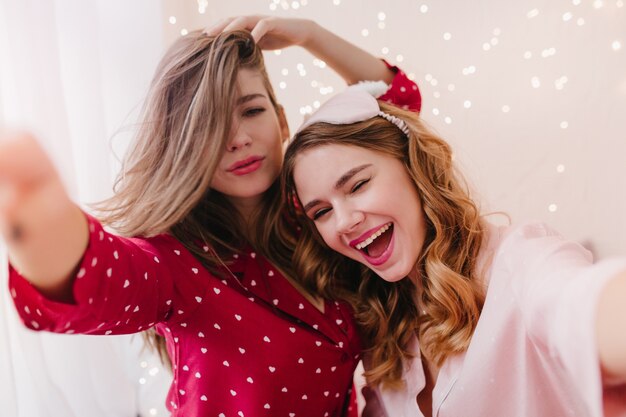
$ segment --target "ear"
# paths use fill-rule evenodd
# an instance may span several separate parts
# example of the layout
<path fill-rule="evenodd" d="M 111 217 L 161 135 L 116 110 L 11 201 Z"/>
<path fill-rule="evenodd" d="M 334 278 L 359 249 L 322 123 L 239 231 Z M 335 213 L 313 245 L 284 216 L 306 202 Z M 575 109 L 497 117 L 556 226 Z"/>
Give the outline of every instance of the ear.
<path fill-rule="evenodd" d="M 279 121 L 281 136 L 283 140 L 283 142 L 288 142 L 288 141 L 290 137 L 290 132 L 288 124 L 283 106 L 279 104 L 277 107 L 277 113 Z"/>

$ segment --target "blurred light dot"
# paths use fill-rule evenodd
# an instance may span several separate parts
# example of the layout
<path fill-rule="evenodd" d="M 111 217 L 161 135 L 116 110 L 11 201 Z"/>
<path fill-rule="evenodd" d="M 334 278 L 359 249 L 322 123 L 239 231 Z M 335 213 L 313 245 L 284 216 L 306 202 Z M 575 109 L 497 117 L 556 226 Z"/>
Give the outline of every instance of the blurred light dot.
<path fill-rule="evenodd" d="M 501 29 L 499 28 L 494 28 L 493 32 L 492 32 L 494 36 L 500 36 L 501 34 Z"/>
<path fill-rule="evenodd" d="M 502 111 L 503 113 L 507 113 L 510 112 L 510 107 L 508 105 L 504 105 L 503 107 L 502 105 Z"/>
<path fill-rule="evenodd" d="M 455 91 L 455 85 L 453 84 L 449 84 L 447 88 L 448 90 L 448 91 L 452 92 Z"/>
<path fill-rule="evenodd" d="M 440 98 L 441 95 L 440 92 L 436 91 L 434 92 L 433 93 L 433 97 L 436 98 Z"/>
<path fill-rule="evenodd" d="M 397 54 L 396 59 L 398 62 L 402 62 L 404 58 L 403 59 L 403 55 L 398 55 Z"/>
<path fill-rule="evenodd" d="M 556 171 L 559 173 L 563 173 L 565 170 L 565 166 L 563 164 L 559 164 L 558 166 L 557 164 Z"/>
<path fill-rule="evenodd" d="M 280 82 L 279 85 L 279 86 L 281 89 L 285 89 L 287 86 L 286 82 L 282 81 L 284 82 Z"/>
<path fill-rule="evenodd" d="M 551 204 L 548 206 L 548 210 L 551 212 L 556 212 L 557 210 L 557 205 L 555 204 Z"/>
<path fill-rule="evenodd" d="M 428 11 L 428 6 L 424 4 L 420 6 L 420 12 L 423 13 L 427 13 Z"/>
<path fill-rule="evenodd" d="M 490 41 L 491 45 L 496 46 L 498 43 L 498 39 L 495 37 L 493 37 Z"/>
<path fill-rule="evenodd" d="M 602 8 L 604 4 L 605 3 L 601 0 L 595 0 L 593 3 L 593 7 L 597 9 Z"/>
<path fill-rule="evenodd" d="M 444 121 L 446 124 L 450 124 L 452 123 L 452 119 L 449 117 L 445 117 Z"/>
<path fill-rule="evenodd" d="M 306 6 L 308 3 L 308 1 L 306 0 L 301 0 L 300 2 L 302 6 Z"/>
<path fill-rule="evenodd" d="M 302 70 L 304 69 L 304 65 L 302 63 L 298 63 L 296 66 L 296 67 L 298 70 Z M 314 63 L 316 63 L 316 60 L 314 60 Z"/>
<path fill-rule="evenodd" d="M 283 50 L 275 50 L 274 53 L 276 55 L 281 55 L 282 51 Z"/>
<path fill-rule="evenodd" d="M 533 88 L 539 88 L 541 85 L 540 79 L 536 76 L 531 78 L 531 84 Z"/>
<path fill-rule="evenodd" d="M 181 33 L 182 36 L 186 36 L 188 34 L 188 30 L 184 28 L 183 28 L 180 33 Z"/>
<path fill-rule="evenodd" d="M 321 104 L 320 102 L 316 100 L 315 102 L 314 100 L 313 107 L 315 108 L 319 108 Z"/>
<path fill-rule="evenodd" d="M 152 367 L 154 368 L 150 369 L 149 374 L 152 376 L 154 376 L 158 374 L 159 370 L 160 369 L 156 367 Z"/>
<path fill-rule="evenodd" d="M 468 75 L 469 73 L 468 69 L 467 68 L 463 68 L 462 73 L 464 75 Z"/>
<path fill-rule="evenodd" d="M 616 3 L 616 5 L 619 9 L 620 8 L 624 7 L 624 2 L 622 0 L 618 0 Z"/>
<path fill-rule="evenodd" d="M 338 5 L 342 2 L 339 0 L 333 0 L 333 4 L 336 5 Z"/>
<path fill-rule="evenodd" d="M 615 51 L 617 51 L 621 49 L 621 42 L 618 40 L 616 40 L 612 42 L 612 49 Z"/>
<path fill-rule="evenodd" d="M 381 22 L 383 21 L 379 22 L 378 23 L 378 28 L 380 29 L 384 29 L 386 27 L 385 22 Z"/>
<path fill-rule="evenodd" d="M 579 5 L 581 4 L 581 0 L 572 0 L 573 5 Z"/>
<path fill-rule="evenodd" d="M 563 129 L 567 129 L 569 125 L 567 121 L 563 121 L 560 123 L 560 127 Z"/>
<path fill-rule="evenodd" d="M 432 78 L 430 82 L 432 86 L 437 86 L 438 84 L 438 80 L 436 78 Z"/>
<path fill-rule="evenodd" d="M 582 17 L 577 19 L 577 25 L 579 26 L 583 26 L 585 23 L 584 17 L 583 19 Z"/>
<path fill-rule="evenodd" d="M 146 384 L 147 380 L 146 379 L 142 377 L 142 378 L 139 379 L 139 383 L 143 385 Z"/>
<path fill-rule="evenodd" d="M 149 411 L 149 414 L 152 416 L 156 416 L 157 414 L 157 410 L 155 408 L 151 408 Z"/>
<path fill-rule="evenodd" d="M 291 6 L 293 9 L 297 9 L 301 6 L 300 5 L 299 3 L 294 1 L 295 2 L 292 2 Z"/>
<path fill-rule="evenodd" d="M 525 59 L 531 59 L 532 57 L 532 52 L 530 51 L 526 51 L 523 56 L 524 56 Z"/>
<path fill-rule="evenodd" d="M 446 41 L 451 39 L 452 37 L 451 33 L 447 32 L 446 31 L 443 35 L 443 39 L 446 40 Z"/>
<path fill-rule="evenodd" d="M 370 34 L 369 33 L 368 29 L 364 29 L 361 31 L 361 35 L 365 37 L 366 37 Z"/>
<path fill-rule="evenodd" d="M 175 24 L 177 20 L 175 16 L 170 16 L 169 19 L 169 23 L 171 24 Z"/>
<path fill-rule="evenodd" d="M 429 82 L 430 82 L 431 79 L 432 81 L 433 76 L 429 73 L 425 75 L 425 80 Z"/>
<path fill-rule="evenodd" d="M 389 48 L 387 47 L 383 47 L 381 51 L 382 53 L 386 55 L 387 54 L 389 53 Z"/>
<path fill-rule="evenodd" d="M 281 74 L 285 76 L 287 76 L 289 72 L 287 68 L 283 68 L 281 71 Z"/>
<path fill-rule="evenodd" d="M 471 108 L 472 104 L 470 100 L 465 100 L 463 104 L 465 108 Z"/>
<path fill-rule="evenodd" d="M 482 47 L 484 51 L 489 51 L 491 49 L 491 45 L 489 43 L 485 42 Z"/>
<path fill-rule="evenodd" d="M 567 21 L 566 22 L 572 19 L 573 16 L 571 12 L 565 12 L 562 17 L 563 21 Z"/>
<path fill-rule="evenodd" d="M 439 109 L 437 108 L 433 108 L 432 111 L 433 115 L 435 115 L 435 116 L 439 115 Z"/>
<path fill-rule="evenodd" d="M 470 65 L 472 66 L 468 67 L 468 72 L 472 74 L 476 72 L 476 67 L 474 65 Z"/>
<path fill-rule="evenodd" d="M 537 9 L 532 9 L 527 13 L 527 17 L 529 18 L 533 18 L 539 15 L 539 10 Z"/>
<path fill-rule="evenodd" d="M 382 21 L 386 19 L 386 16 L 384 12 L 379 12 L 378 15 L 378 19 Z"/>
<path fill-rule="evenodd" d="M 314 81 L 311 81 L 311 87 L 316 88 L 318 86 L 318 82 L 316 80 L 312 80 Z"/>
<path fill-rule="evenodd" d="M 273 3 L 269 5 L 269 9 L 273 11 L 275 11 L 277 7 L 277 5 Z"/>
<path fill-rule="evenodd" d="M 142 361 L 140 364 L 140 367 L 143 368 L 147 368 L 148 364 L 146 361 Z"/>
<path fill-rule="evenodd" d="M 409 73 L 408 76 L 409 79 L 411 80 L 415 80 L 415 74 L 413 73 Z"/>

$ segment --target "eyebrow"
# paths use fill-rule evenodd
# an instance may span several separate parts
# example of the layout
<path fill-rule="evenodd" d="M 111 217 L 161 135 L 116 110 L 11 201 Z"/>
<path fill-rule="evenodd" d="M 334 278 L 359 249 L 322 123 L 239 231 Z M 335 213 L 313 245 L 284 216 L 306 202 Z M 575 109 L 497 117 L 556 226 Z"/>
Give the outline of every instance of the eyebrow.
<path fill-rule="evenodd" d="M 353 168 L 349 170 L 340 177 L 336 182 L 334 186 L 335 189 L 339 189 L 345 185 L 351 178 L 361 171 L 373 165 L 371 164 L 364 164 Z M 306 204 L 302 210 L 306 213 L 311 208 L 322 201 L 318 199 L 315 199 Z"/>
<path fill-rule="evenodd" d="M 265 94 L 255 93 L 254 94 L 250 94 L 239 97 L 236 102 L 237 105 L 240 105 L 260 97 L 262 98 L 266 98 Z"/>

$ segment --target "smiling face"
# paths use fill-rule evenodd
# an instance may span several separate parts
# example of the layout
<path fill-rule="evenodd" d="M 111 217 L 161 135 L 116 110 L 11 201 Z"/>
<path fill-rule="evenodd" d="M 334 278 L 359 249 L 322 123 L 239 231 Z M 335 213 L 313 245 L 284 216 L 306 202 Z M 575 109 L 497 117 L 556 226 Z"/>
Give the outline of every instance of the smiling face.
<path fill-rule="evenodd" d="M 426 224 L 418 192 L 403 163 L 394 157 L 357 146 L 326 144 L 302 151 L 296 158 L 293 177 L 297 193 L 306 215 L 311 219 L 326 244 L 332 249 L 367 266 L 384 279 L 391 282 L 397 281 L 409 275 L 414 269 L 426 236 Z"/>
<path fill-rule="evenodd" d="M 243 214 L 257 205 L 265 191 L 269 188 L 279 175 L 283 160 L 283 139 L 288 137 L 289 133 L 282 109 L 276 110 L 273 106 L 263 82 L 263 78 L 259 72 L 247 69 L 240 69 L 237 80 L 239 93 L 234 108 L 230 137 L 226 144 L 226 148 L 211 182 L 211 187 L 225 195 Z"/>

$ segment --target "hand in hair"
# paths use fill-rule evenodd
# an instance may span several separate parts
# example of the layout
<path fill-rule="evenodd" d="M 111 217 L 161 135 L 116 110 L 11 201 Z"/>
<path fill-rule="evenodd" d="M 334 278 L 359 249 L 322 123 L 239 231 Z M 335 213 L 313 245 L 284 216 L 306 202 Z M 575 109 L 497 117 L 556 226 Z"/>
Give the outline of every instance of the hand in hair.
<path fill-rule="evenodd" d="M 8 247 L 11 264 L 45 295 L 61 301 L 71 300 L 71 283 L 70 276 L 78 263 L 87 245 L 88 238 L 87 221 L 81 210 L 69 199 L 61 180 L 48 156 L 32 135 L 22 132 L 1 132 L 0 137 L 0 231 Z"/>
<path fill-rule="evenodd" d="M 205 30 L 205 33 L 210 36 L 214 36 L 222 32 L 238 30 L 246 30 L 250 31 L 255 41 L 262 49 L 269 50 L 282 49 L 291 46 L 297 45 L 304 46 L 312 37 L 315 30 L 315 26 L 314 22 L 304 19 L 284 18 L 259 15 L 248 15 L 223 19 Z"/>

